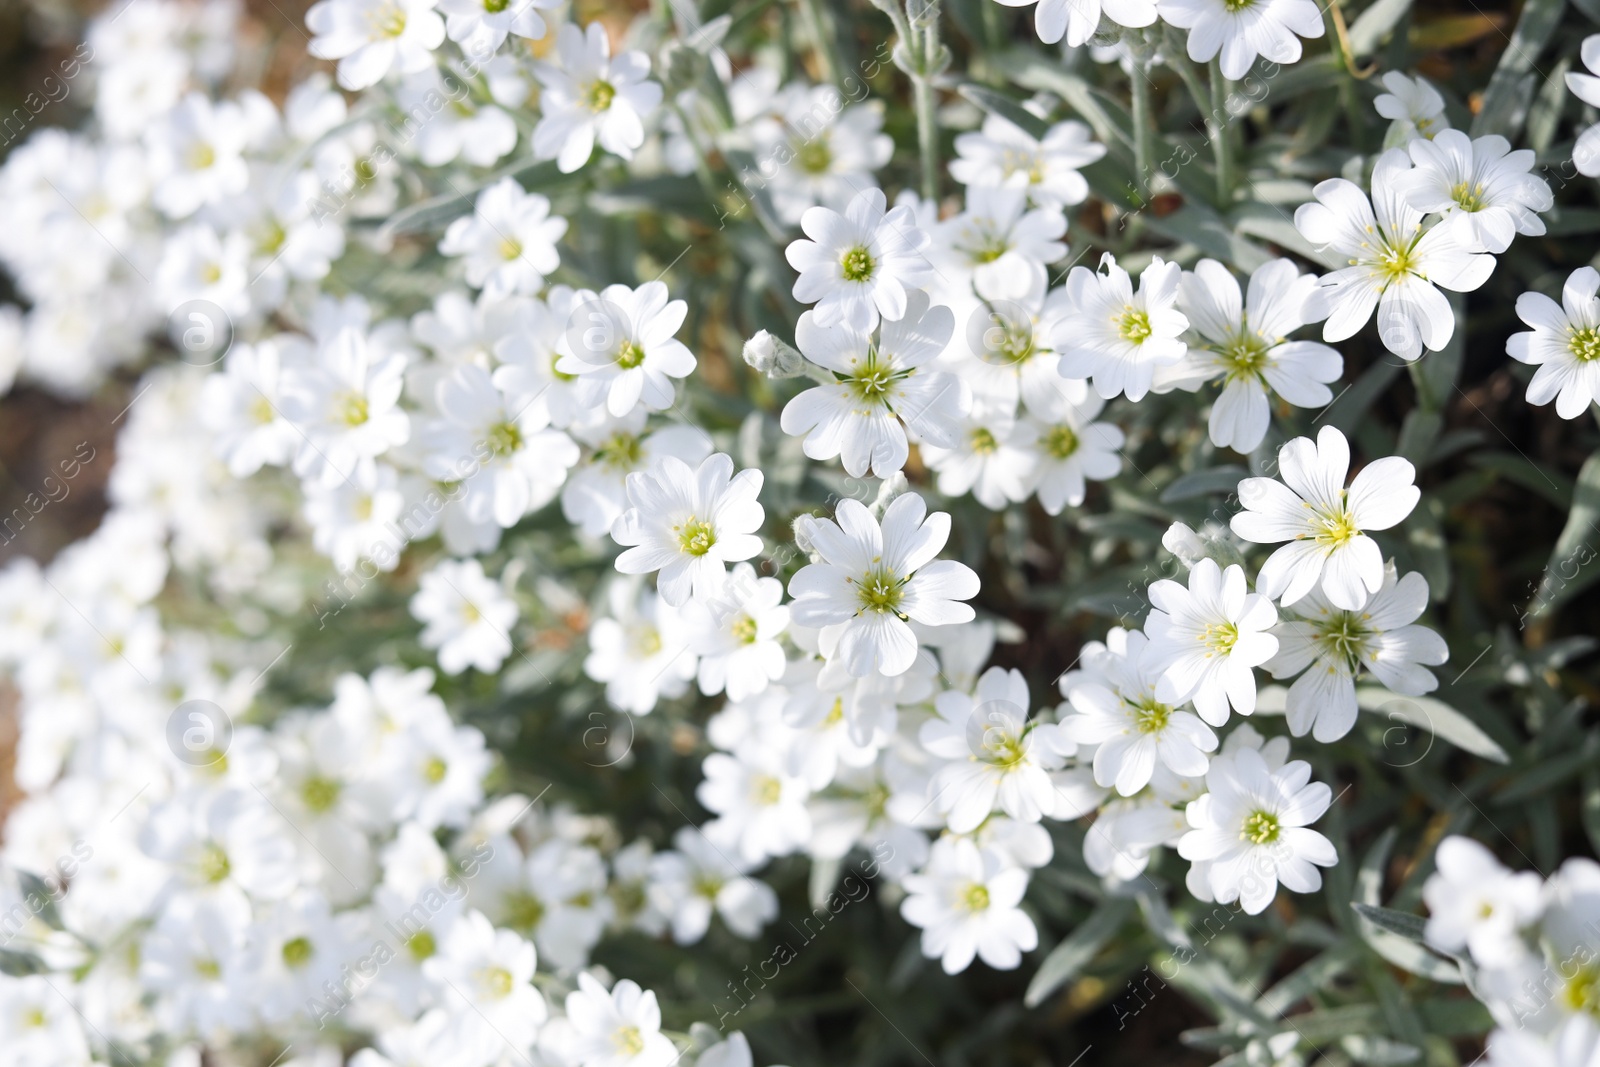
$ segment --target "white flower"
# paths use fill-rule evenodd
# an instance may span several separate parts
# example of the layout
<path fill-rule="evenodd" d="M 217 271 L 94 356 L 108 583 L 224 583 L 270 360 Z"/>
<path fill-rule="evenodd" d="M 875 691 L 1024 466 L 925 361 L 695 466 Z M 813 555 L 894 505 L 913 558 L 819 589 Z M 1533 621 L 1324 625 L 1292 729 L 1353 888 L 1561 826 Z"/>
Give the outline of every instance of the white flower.
<path fill-rule="evenodd" d="M 1585 37 L 1581 47 L 1581 60 L 1590 73 L 1570 72 L 1566 74 L 1566 83 L 1570 91 L 1587 105 L 1600 107 L 1600 76 L 1600 34 Z M 1573 148 L 1573 162 L 1578 171 L 1588 177 L 1600 176 L 1600 122 L 1584 130 L 1579 136 Z"/>
<path fill-rule="evenodd" d="M 415 73 L 434 64 L 433 52 L 445 39 L 445 23 L 435 11 L 436 0 L 321 0 L 306 12 L 306 26 L 316 35 L 307 49 L 316 58 L 338 60 L 338 83 L 347 90 L 362 90 L 377 83 L 393 68 L 403 73 Z"/>
<path fill-rule="evenodd" d="M 1436 871 L 1423 885 L 1423 898 L 1430 912 L 1424 933 L 1430 945 L 1453 955 L 1469 949 L 1474 962 L 1483 967 L 1498 967 L 1517 964 L 1530 953 L 1522 934 L 1537 923 L 1544 908 L 1543 881 L 1536 872 L 1514 872 L 1506 868 L 1486 847 L 1469 838 L 1453 835 L 1440 842 L 1435 855 Z"/>
<path fill-rule="evenodd" d="M 1363 666 L 1393 692 L 1409 696 L 1424 695 L 1437 687 L 1437 679 L 1423 665 L 1440 665 L 1449 658 L 1445 642 L 1432 630 L 1414 623 L 1428 605 L 1428 581 L 1419 573 L 1410 573 L 1400 580 L 1392 562 L 1386 566 L 1382 585 L 1358 611 L 1336 608 L 1317 592 L 1306 595 L 1273 631 L 1280 643 L 1277 655 L 1264 666 L 1277 678 L 1287 678 L 1304 671 L 1287 691 L 1287 722 L 1295 737 L 1311 732 L 1318 742 L 1334 742 L 1349 732 L 1359 712 L 1353 680 Z"/>
<path fill-rule="evenodd" d="M 605 684 L 607 701 L 621 710 L 638 715 L 648 714 L 661 697 L 673 698 L 682 695 L 696 675 L 696 657 L 689 651 L 680 614 L 654 593 L 635 589 L 632 583 L 619 581 L 612 584 L 609 594 L 611 617 L 599 618 L 589 632 L 590 652 L 583 664 L 587 677 Z"/>
<path fill-rule="evenodd" d="M 1256 700 L 1256 684 L 1253 670 L 1275 655 L 1279 641 L 1268 631 L 1277 621 L 1276 611 L 1267 596 L 1248 592 L 1243 568 L 1235 564 L 1222 571 L 1212 559 L 1200 559 L 1190 571 L 1187 587 L 1169 579 L 1158 580 L 1148 588 L 1153 608 L 1145 627 L 1151 643 L 1146 653 L 1150 669 L 1161 673 L 1154 695 L 1162 702 L 1175 705 L 1191 699 L 1200 717 L 1213 726 L 1221 726 L 1227 719 L 1230 706 L 1242 715 L 1252 714 Z"/>
<path fill-rule="evenodd" d="M 572 471 L 562 489 L 561 500 L 564 516 L 590 538 L 607 537 L 618 516 L 628 509 L 626 479 L 631 473 L 652 469 L 663 457 L 672 456 L 695 468 L 712 452 L 711 437 L 701 428 L 685 424 L 666 425 L 644 433 L 648 412 L 638 407 L 627 416 L 571 424 L 570 431 L 589 451 L 585 459 Z"/>
<path fill-rule="evenodd" d="M 493 762 L 481 731 L 471 726 L 455 726 L 445 714 L 438 712 L 422 717 L 391 742 L 387 756 L 383 762 L 385 786 L 393 799 L 392 818 L 409 820 L 431 832 L 441 826 L 460 827 L 466 825 L 472 812 L 482 804 L 484 795 L 482 783 Z"/>
<path fill-rule="evenodd" d="M 1321 9 L 1311 0 L 1159 0 L 1159 13 L 1164 21 L 1189 31 L 1187 49 L 1190 59 L 1204 64 L 1221 52 L 1220 69 L 1225 78 L 1237 80 L 1246 77 L 1258 56 L 1278 65 L 1298 62 L 1303 51 L 1299 38 L 1322 38 L 1324 31 Z"/>
<path fill-rule="evenodd" d="M 468 284 L 483 289 L 486 297 L 499 298 L 513 293 L 535 295 L 560 264 L 556 244 L 567 231 L 567 220 L 550 216 L 550 202 L 542 194 L 525 192 L 515 179 L 507 176 L 478 194 L 473 215 L 453 220 L 438 248 L 444 256 L 464 256 Z"/>
<path fill-rule="evenodd" d="M 438 9 L 445 17 L 446 32 L 450 39 L 461 43 L 464 52 L 471 56 L 487 55 L 497 50 L 509 34 L 530 40 L 541 38 L 546 34 L 546 25 L 539 9 L 552 10 L 559 6 L 557 0 L 438 0 Z"/>
<path fill-rule="evenodd" d="M 806 803 L 812 793 L 804 779 L 791 772 L 786 753 L 766 744 L 745 743 L 732 755 L 720 752 L 709 754 L 703 764 L 704 778 L 696 790 L 696 797 L 706 809 L 720 816 L 702 829 L 715 846 L 728 850 L 750 865 L 803 848 L 811 837 L 812 825 Z"/>
<path fill-rule="evenodd" d="M 965 970 L 976 955 L 994 969 L 1009 970 L 1019 966 L 1022 952 L 1034 950 L 1038 945 L 1037 928 L 1019 906 L 1028 884 L 1028 873 L 1024 868 L 1006 865 L 995 851 L 980 849 L 968 839 L 942 838 L 934 843 L 928 864 L 922 872 L 903 879 L 908 895 L 900 907 L 906 921 L 923 929 L 922 950 L 925 956 L 941 959 L 942 970 L 951 975 Z"/>
<path fill-rule="evenodd" d="M 0 1041 L 4 1041 L 8 1060 L 20 1067 L 80 1067 L 91 1062 L 89 1047 L 80 1018 L 80 1011 L 50 976 L 39 974 L 20 976 L 0 973 Z"/>
<path fill-rule="evenodd" d="M 1494 1030 L 1487 1036 L 1485 1067 L 1597 1067 L 1600 1063 L 1600 1028 L 1586 1013 L 1567 1017 L 1552 1033 L 1541 1033 L 1523 1028 Z"/>
<path fill-rule="evenodd" d="M 344 965 L 356 953 L 350 913 L 334 914 L 325 895 L 313 889 L 304 889 L 273 905 L 252 928 L 247 937 L 245 971 L 241 987 L 249 989 L 249 995 L 261 1017 L 269 1023 L 282 1022 L 303 1011 L 324 995 L 324 984 L 340 981 Z"/>
<path fill-rule="evenodd" d="M 584 971 L 578 975 L 578 990 L 568 995 L 565 1002 L 567 1018 L 575 1033 L 571 1051 L 579 1067 L 670 1067 L 678 1058 L 677 1048 L 660 1031 L 660 1012 L 654 992 L 642 990 L 633 980 L 622 979 L 609 991 L 588 972 Z"/>
<path fill-rule="evenodd" d="M 1086 480 L 1104 481 L 1118 476 L 1122 466 L 1121 450 L 1126 440 L 1122 429 L 1111 423 L 1094 421 L 1106 402 L 1091 392 L 1082 380 L 1057 380 L 1049 394 L 1049 403 L 1027 400 L 1029 411 L 1024 420 L 1031 432 L 1036 459 L 1032 480 L 1033 490 L 1048 515 L 1059 515 L 1065 507 L 1082 505 L 1086 495 Z"/>
<path fill-rule="evenodd" d="M 521 613 L 499 583 L 487 578 L 479 561 L 473 560 L 442 560 L 420 578 L 419 589 L 410 602 L 410 613 L 425 625 L 419 640 L 424 648 L 437 649 L 440 668 L 447 674 L 459 674 L 470 665 L 486 673 L 495 673 L 513 648 L 509 633 Z"/>
<path fill-rule="evenodd" d="M 1339 858 L 1329 839 L 1308 827 L 1325 813 L 1333 797 L 1327 784 L 1310 782 L 1311 765 L 1293 760 L 1274 772 L 1256 749 L 1247 748 L 1214 758 L 1206 775 L 1207 793 L 1188 805 L 1186 813 L 1191 830 L 1177 843 L 1181 857 L 1207 865 L 1206 885 L 1216 903 L 1238 902 L 1248 914 L 1260 914 L 1273 899 L 1280 883 L 1292 891 L 1309 894 L 1322 886 L 1319 867 L 1335 866 Z"/>
<path fill-rule="evenodd" d="M 146 136 L 154 185 L 152 199 L 157 207 L 171 218 L 184 218 L 202 208 L 245 193 L 250 185 L 249 169 L 243 157 L 247 132 L 239 104 L 225 101 L 214 104 L 203 95 L 195 91 L 186 96 L 162 122 L 152 125 Z"/>
<path fill-rule="evenodd" d="M 423 974 L 438 988 L 454 1019 L 458 1041 L 486 1060 L 500 1055 L 507 1046 L 519 1052 L 529 1049 L 548 1013 L 544 998 L 532 984 L 537 958 L 535 946 L 511 930 L 496 929 L 480 911 L 468 911 L 449 927 L 435 955 L 423 962 Z"/>
<path fill-rule="evenodd" d="M 1302 275 L 1289 259 L 1271 260 L 1252 273 L 1246 301 L 1233 274 L 1216 260 L 1204 259 L 1182 277 L 1180 306 L 1199 338 L 1189 345 L 1184 361 L 1158 372 L 1156 385 L 1193 388 L 1206 381 L 1223 379 L 1222 392 L 1210 411 L 1209 432 L 1213 444 L 1249 454 L 1264 440 L 1270 421 L 1270 397 L 1274 394 L 1301 408 L 1322 408 L 1335 399 L 1327 384 L 1342 375 L 1343 359 L 1335 349 L 1317 342 L 1287 340 L 1291 333 L 1319 317 L 1321 298 L 1315 275 Z"/>
<path fill-rule="evenodd" d="M 1526 393 L 1529 404 L 1544 405 L 1555 399 L 1557 413 L 1564 419 L 1578 418 L 1600 395 L 1600 273 L 1587 265 L 1572 272 L 1564 284 L 1560 306 L 1542 293 L 1524 292 L 1515 303 L 1518 317 L 1533 329 L 1513 334 L 1507 341 L 1507 353 L 1516 360 L 1537 367 Z M 1600 34 L 1593 38 L 1600 46 Z"/>
<path fill-rule="evenodd" d="M 1339 430 L 1325 425 L 1314 442 L 1304 437 L 1292 439 L 1278 451 L 1280 482 L 1270 478 L 1246 478 L 1239 483 L 1238 497 L 1244 509 L 1230 520 L 1233 533 L 1258 545 L 1289 541 L 1273 553 L 1262 567 L 1256 585 L 1266 595 L 1289 607 L 1320 585 L 1330 605 L 1352 611 L 1361 609 L 1384 582 L 1383 555 L 1366 530 L 1387 530 L 1406 518 L 1420 497 L 1411 462 L 1399 457 L 1384 457 L 1365 466 L 1346 489 L 1344 482 L 1349 466 L 1349 444 Z"/>
<path fill-rule="evenodd" d="M 468 518 L 477 523 L 492 521 L 505 529 L 556 497 L 569 469 L 579 461 L 579 447 L 563 432 L 548 428 L 547 410 L 537 403 L 512 401 L 495 388 L 488 372 L 471 364 L 457 367 L 436 386 L 436 404 L 442 416 L 427 425 L 422 436 L 427 449 L 424 468 L 440 481 L 461 483 L 457 490 Z"/>
<path fill-rule="evenodd" d="M 1018 421 L 997 412 L 986 415 L 970 415 L 962 420 L 960 436 L 951 448 L 924 444 L 921 449 L 924 463 L 938 474 L 937 486 L 941 494 L 954 499 L 970 491 L 976 500 L 991 510 L 1002 510 L 1010 503 L 1018 503 L 1030 496 L 1039 459 L 1036 443 L 1037 428 L 1029 421 Z"/>
<path fill-rule="evenodd" d="M 1075 205 L 1087 199 L 1090 188 L 1078 170 L 1104 157 L 1107 148 L 1093 140 L 1089 128 L 1079 121 L 1066 121 L 1051 126 L 1042 141 L 1000 116 L 987 115 L 980 131 L 958 134 L 954 145 L 960 158 L 949 163 L 950 175 L 967 186 L 1022 189 L 1033 204 L 1060 208 Z"/>
<path fill-rule="evenodd" d="M 1442 130 L 1450 128 L 1442 96 L 1427 80 L 1419 76 L 1411 77 L 1397 71 L 1389 71 L 1383 75 L 1382 82 L 1388 92 L 1377 97 L 1373 104 L 1380 116 L 1392 121 L 1391 137 L 1385 142 L 1404 145 L 1416 138 L 1431 138 Z"/>
<path fill-rule="evenodd" d="M 597 140 L 603 149 L 627 160 L 644 142 L 643 120 L 662 102 L 662 88 L 648 79 L 650 61 L 643 51 L 625 51 L 612 58 L 605 28 L 597 20 L 582 28 L 570 23 L 561 25 L 554 48 L 560 63 L 538 62 L 534 71 L 543 87 L 540 104 L 543 113 L 533 135 L 533 150 L 540 159 L 556 159 L 561 173 L 573 173 L 587 162 Z"/>
<path fill-rule="evenodd" d="M 670 300 L 666 284 L 652 280 L 634 290 L 622 285 L 610 285 L 597 294 L 586 290 L 575 293 L 569 319 L 558 343 L 554 370 L 560 374 L 578 375 L 579 403 L 591 409 L 602 405 L 613 417 L 624 417 L 642 402 L 648 410 L 659 411 L 672 406 L 676 396 L 672 379 L 686 377 L 696 366 L 695 356 L 674 335 L 687 317 L 687 304 L 681 300 Z"/>
<path fill-rule="evenodd" d="M 1096 783 L 1104 787 L 1114 787 L 1121 796 L 1132 796 L 1149 784 L 1158 764 L 1180 776 L 1195 777 L 1203 774 L 1209 762 L 1207 754 L 1217 749 L 1217 736 L 1196 716 L 1156 697 L 1160 672 L 1154 668 L 1146 635 L 1113 627 L 1095 656 L 1087 645 L 1084 652 L 1085 669 L 1067 691 L 1067 678 L 1062 683 L 1074 714 L 1062 715 L 1059 731 L 1064 739 L 1081 746 L 1095 746 L 1093 764 Z"/>
<path fill-rule="evenodd" d="M 788 625 L 789 609 L 781 604 L 784 586 L 776 577 L 757 577 L 754 568 L 746 562 L 735 565 L 721 595 L 711 600 L 690 602 L 685 611 L 690 649 L 699 657 L 698 677 L 701 693 L 710 696 L 726 690 L 729 700 L 740 701 L 759 693 L 783 676 L 787 661 L 778 638 Z"/>
<path fill-rule="evenodd" d="M 333 486 L 392 447 L 405 443 L 410 438 L 410 420 L 398 403 L 404 385 L 405 356 L 397 352 L 386 352 L 361 330 L 344 327 L 320 345 L 312 365 L 286 368 L 281 379 L 281 412 L 296 429 L 301 441 L 294 462 L 295 473 Z"/>
<path fill-rule="evenodd" d="M 746 876 L 753 865 L 735 860 L 692 827 L 681 828 L 674 837 L 675 851 L 660 852 L 650 859 L 648 895 L 661 912 L 671 917 L 672 938 L 680 945 L 694 944 L 704 937 L 713 914 L 720 914 L 730 929 L 743 938 L 755 938 L 765 924 L 778 917 L 778 896 L 765 882 Z"/>
<path fill-rule="evenodd" d="M 293 359 L 303 346 L 286 333 L 255 345 L 235 344 L 228 353 L 221 371 L 208 377 L 202 391 L 200 415 L 216 436 L 216 449 L 235 477 L 247 477 L 266 465 L 287 464 L 300 440 L 293 426 L 284 418 L 275 403 L 285 355 Z"/>
<path fill-rule="evenodd" d="M 1069 46 L 1078 47 L 1087 43 L 1097 30 L 1102 14 L 1112 22 L 1125 27 L 1138 28 L 1152 25 L 1157 21 L 1158 10 L 1156 0 L 1040 0 L 1035 13 L 1036 31 L 1043 44 L 1055 44 L 1065 38 Z M 1034 0 L 996 0 L 1001 4 L 1011 7 L 1025 7 Z"/>
<path fill-rule="evenodd" d="M 965 211 L 937 225 L 928 255 L 937 275 L 940 291 L 957 300 L 974 292 L 985 301 L 1015 300 L 1046 289 L 1048 278 L 1046 265 L 1062 259 L 1068 248 L 1060 239 L 1067 230 L 1067 222 L 1059 207 L 1029 207 L 1025 192 L 1016 188 L 974 186 L 967 190 Z"/>
<path fill-rule="evenodd" d="M 922 747 L 944 762 L 928 783 L 929 803 L 945 815 L 950 829 L 957 834 L 972 833 L 996 809 L 1021 822 L 1035 823 L 1045 814 L 1075 816 L 1080 812 L 1065 813 L 1050 772 L 1060 768 L 1074 747 L 1063 742 L 1056 724 L 1029 721 L 1030 694 L 1021 672 L 992 666 L 982 675 L 972 696 L 954 690 L 941 693 L 934 703 L 938 717 L 924 721 L 918 736 Z"/>
<path fill-rule="evenodd" d="M 876 671 L 891 676 L 906 672 L 917 656 L 917 640 L 908 622 L 936 626 L 971 621 L 975 612 L 962 602 L 976 595 L 980 586 L 976 574 L 963 563 L 934 559 L 949 537 L 950 516 L 942 512 L 928 515 L 922 497 L 909 492 L 893 500 L 883 514 L 882 526 L 863 505 L 850 498 L 839 503 L 835 520 L 810 521 L 806 530 L 821 560 L 802 568 L 789 582 L 793 622 L 804 626 L 838 627 L 837 652 L 852 675 L 860 678 Z"/>
<path fill-rule="evenodd" d="M 1410 204 L 1398 179 L 1410 169 L 1410 158 L 1405 150 L 1393 149 L 1380 156 L 1373 169 L 1370 201 L 1358 186 L 1342 177 L 1325 180 L 1313 189 L 1317 202 L 1299 206 L 1294 225 L 1308 241 L 1325 247 L 1351 264 L 1321 278 L 1331 310 L 1323 329 L 1324 341 L 1340 341 L 1355 335 L 1377 311 L 1380 338 L 1388 350 L 1410 361 L 1419 357 L 1424 347 L 1433 352 L 1443 348 L 1454 332 L 1455 318 L 1449 302 L 1438 287 L 1464 293 L 1480 287 L 1494 269 L 1494 257 L 1459 242 L 1454 227 L 1439 225 L 1423 230 L 1423 213 Z"/>
<path fill-rule="evenodd" d="M 694 469 L 672 456 L 664 456 L 652 470 L 634 472 L 626 478 L 630 506 L 613 524 L 612 535 L 618 544 L 630 547 L 616 560 L 616 569 L 623 574 L 644 574 L 659 571 L 657 583 L 662 598 L 671 606 L 681 606 L 692 597 L 703 600 L 718 595 L 726 581 L 726 564 L 751 558 L 763 550 L 759 532 L 765 513 L 757 499 L 764 478 L 759 470 L 746 470 L 734 475 L 732 458 L 717 452 Z"/>
<path fill-rule="evenodd" d="M 305 516 L 311 525 L 313 546 L 331 559 L 339 570 L 347 573 L 355 569 L 359 561 L 367 560 L 382 570 L 392 570 L 398 563 L 405 541 L 404 532 L 397 524 L 405 504 L 397 472 L 386 464 L 359 467 L 348 479 L 330 486 L 307 481 L 303 486 Z"/>
<path fill-rule="evenodd" d="M 860 190 L 876 185 L 874 172 L 889 162 L 894 141 L 882 131 L 884 109 L 879 101 L 847 105 L 838 89 L 828 84 L 804 88 L 795 83 L 779 94 L 787 100 L 780 114 L 756 121 L 752 137 L 763 175 L 773 168 L 769 186 L 774 209 L 782 223 L 799 224 L 807 208 L 818 205 L 842 211 Z"/>
<path fill-rule="evenodd" d="M 907 315 L 909 291 L 925 287 L 933 278 L 932 268 L 923 254 L 929 240 L 905 205 L 887 211 L 885 195 L 876 188 L 860 191 L 842 214 L 822 206 L 809 208 L 802 217 L 800 226 L 810 240 L 794 240 L 785 251 L 788 262 L 800 273 L 792 291 L 796 300 L 814 304 L 813 312 L 817 326 L 846 325 L 860 333 L 869 333 L 881 318 L 894 321 Z"/>
<path fill-rule="evenodd" d="M 1108 400 L 1125 393 L 1131 401 L 1139 401 L 1149 390 L 1157 368 L 1179 362 L 1187 347 L 1180 338 L 1190 321 L 1176 308 L 1182 269 L 1155 256 L 1141 274 L 1137 294 L 1127 273 L 1107 252 L 1098 271 L 1081 266 L 1074 267 L 1067 280 L 1068 309 L 1057 322 L 1049 341 L 1061 356 L 1059 371 L 1064 378 L 1090 378 L 1097 395 Z"/>
<path fill-rule="evenodd" d="M 880 323 L 877 338 L 842 323 L 829 327 L 819 326 L 812 310 L 801 315 L 795 339 L 806 358 L 834 374 L 837 383 L 810 388 L 788 401 L 779 420 L 785 433 L 804 437 L 804 454 L 820 461 L 840 456 L 846 472 L 853 477 L 887 477 L 904 467 L 908 454 L 907 430 L 932 445 L 954 445 L 956 421 L 971 402 L 963 380 L 931 366 L 948 343 L 954 326 L 950 309 L 930 306 L 925 292 L 910 293 L 903 318 Z"/>
<path fill-rule="evenodd" d="M 1416 138 L 1407 146 L 1415 168 L 1394 178 L 1397 186 L 1415 210 L 1442 215 L 1440 226 L 1451 229 L 1459 243 L 1468 249 L 1503 253 L 1516 235 L 1543 235 L 1547 229 L 1536 213 L 1551 209 L 1554 197 L 1546 183 L 1530 173 L 1536 158 L 1531 150 L 1512 151 L 1508 140 L 1496 134 L 1471 139 L 1457 130 L 1444 130 L 1431 139 Z"/>

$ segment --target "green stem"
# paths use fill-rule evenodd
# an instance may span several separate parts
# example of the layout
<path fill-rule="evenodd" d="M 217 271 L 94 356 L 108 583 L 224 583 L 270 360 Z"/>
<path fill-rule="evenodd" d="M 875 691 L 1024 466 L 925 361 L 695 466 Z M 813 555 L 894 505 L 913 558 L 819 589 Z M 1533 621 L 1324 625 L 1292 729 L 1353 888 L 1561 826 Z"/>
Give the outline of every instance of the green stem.
<path fill-rule="evenodd" d="M 1154 118 L 1147 65 L 1141 52 L 1135 50 L 1133 75 L 1130 80 L 1132 88 L 1133 134 L 1136 171 L 1136 184 L 1141 201 L 1146 200 L 1150 192 L 1151 164 L 1153 153 L 1153 139 Z"/>
<path fill-rule="evenodd" d="M 823 81 L 829 83 L 842 90 L 843 84 L 834 52 L 834 45 L 827 16 L 819 0 L 799 0 L 809 35 L 812 37 Z"/>
<path fill-rule="evenodd" d="M 1234 184 L 1234 164 L 1227 106 L 1231 85 L 1222 73 L 1219 59 L 1213 58 L 1210 64 L 1211 102 L 1210 120 L 1208 124 L 1216 165 L 1218 206 L 1225 209 L 1232 203 Z"/>
<path fill-rule="evenodd" d="M 933 81 L 939 71 L 941 63 L 941 49 L 938 30 L 938 7 L 930 5 L 920 10 L 918 17 L 912 17 L 909 3 L 907 24 L 910 35 L 904 45 L 916 69 L 912 74 L 918 130 L 922 194 L 927 201 L 937 200 L 939 185 L 938 139 L 936 105 Z"/>

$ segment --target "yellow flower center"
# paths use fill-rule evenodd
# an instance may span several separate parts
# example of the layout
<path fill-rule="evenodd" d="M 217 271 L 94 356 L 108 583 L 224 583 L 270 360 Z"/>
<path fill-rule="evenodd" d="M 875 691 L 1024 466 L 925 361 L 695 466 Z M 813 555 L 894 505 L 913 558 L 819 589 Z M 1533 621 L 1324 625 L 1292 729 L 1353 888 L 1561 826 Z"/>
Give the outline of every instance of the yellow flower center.
<path fill-rule="evenodd" d="M 1466 212 L 1479 212 L 1487 205 L 1484 199 L 1485 189 L 1482 183 L 1470 183 L 1464 180 L 1451 188 L 1451 199 Z"/>
<path fill-rule="evenodd" d="M 777 777 L 761 774 L 753 777 L 750 792 L 752 801 L 759 806 L 771 806 L 778 803 L 782 795 L 782 783 Z"/>
<path fill-rule="evenodd" d="M 865 246 L 857 245 L 845 251 L 840 260 L 842 276 L 846 281 L 859 282 L 870 279 L 876 267 L 874 258 Z"/>
<path fill-rule="evenodd" d="M 314 946 L 308 938 L 301 936 L 289 940 L 284 943 L 281 950 L 282 959 L 286 965 L 292 969 L 296 969 L 307 964 L 314 954 Z"/>
<path fill-rule="evenodd" d="M 1045 434 L 1043 444 L 1047 454 L 1056 459 L 1063 460 L 1071 456 L 1078 450 L 1080 443 L 1079 439 L 1072 427 L 1068 425 L 1062 424 L 1050 428 Z"/>
<path fill-rule="evenodd" d="M 613 1043 L 621 1055 L 628 1057 L 637 1056 L 645 1050 L 645 1042 L 638 1026 L 627 1025 L 619 1028 L 613 1035 Z"/>
<path fill-rule="evenodd" d="M 1151 336 L 1152 328 L 1148 313 L 1145 310 L 1128 306 L 1115 320 L 1119 336 L 1130 343 L 1140 344 Z"/>
<path fill-rule="evenodd" d="M 1579 362 L 1588 363 L 1600 358 L 1600 329 L 1593 327 L 1575 328 L 1568 326 L 1569 336 L 1568 347 L 1570 352 Z"/>
<path fill-rule="evenodd" d="M 1280 835 L 1281 829 L 1280 819 L 1274 814 L 1258 810 L 1244 820 L 1241 830 L 1241 839 L 1256 845 L 1263 845 L 1275 842 Z"/>
<path fill-rule="evenodd" d="M 737 642 L 748 645 L 756 642 L 758 637 L 758 623 L 748 615 L 744 615 L 735 620 L 731 628 L 732 635 Z"/>
<path fill-rule="evenodd" d="M 902 599 L 905 581 L 886 568 L 881 567 L 870 571 L 858 581 L 852 577 L 845 580 L 855 585 L 863 611 L 899 614 L 898 606 Z"/>
<path fill-rule="evenodd" d="M 525 443 L 520 427 L 510 422 L 499 422 L 488 429 L 486 436 L 486 443 L 492 455 L 498 458 L 505 458 L 520 450 Z"/>
<path fill-rule="evenodd" d="M 699 557 L 705 556 L 716 543 L 715 528 L 709 523 L 692 517 L 683 524 L 673 528 L 677 532 L 681 550 L 688 555 Z"/>
<path fill-rule="evenodd" d="M 1174 711 L 1171 705 L 1160 703 L 1151 698 L 1147 698 L 1133 707 L 1133 716 L 1136 729 L 1142 734 L 1155 734 L 1165 730 Z"/>
<path fill-rule="evenodd" d="M 478 975 L 479 985 L 487 996 L 493 999 L 502 999 L 510 995 L 514 986 L 514 979 L 511 973 L 503 967 L 489 967 L 480 971 Z"/>
<path fill-rule="evenodd" d="M 585 94 L 584 103 L 590 111 L 598 113 L 609 109 L 616 95 L 616 88 L 610 83 L 603 80 L 597 80 L 589 84 Z"/>
<path fill-rule="evenodd" d="M 414 960 L 419 962 L 430 958 L 435 954 L 437 947 L 435 938 L 429 930 L 421 930 L 407 940 L 406 947 Z"/>
<path fill-rule="evenodd" d="M 971 883 L 962 891 L 960 901 L 962 907 L 971 912 L 979 912 L 987 910 L 990 905 L 990 893 L 985 885 L 978 883 Z"/>

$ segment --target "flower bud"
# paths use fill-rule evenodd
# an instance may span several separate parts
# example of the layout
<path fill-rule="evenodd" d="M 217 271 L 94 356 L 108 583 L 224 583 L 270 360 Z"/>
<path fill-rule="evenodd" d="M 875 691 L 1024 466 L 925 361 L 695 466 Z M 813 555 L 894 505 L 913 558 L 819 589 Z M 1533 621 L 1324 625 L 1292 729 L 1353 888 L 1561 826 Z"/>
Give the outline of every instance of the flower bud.
<path fill-rule="evenodd" d="M 743 347 L 743 360 L 754 369 L 772 379 L 783 379 L 796 377 L 804 373 L 804 359 L 797 349 L 773 336 L 767 330 L 762 330 L 748 340 Z"/>

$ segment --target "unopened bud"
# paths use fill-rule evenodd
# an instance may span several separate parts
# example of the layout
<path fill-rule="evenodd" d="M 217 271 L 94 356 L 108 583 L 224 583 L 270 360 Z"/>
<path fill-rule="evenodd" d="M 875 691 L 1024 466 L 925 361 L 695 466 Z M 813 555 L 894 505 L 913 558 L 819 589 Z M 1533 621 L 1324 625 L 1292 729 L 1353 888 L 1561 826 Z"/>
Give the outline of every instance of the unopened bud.
<path fill-rule="evenodd" d="M 797 349 L 773 336 L 767 330 L 762 330 L 748 340 L 743 347 L 743 359 L 750 367 L 772 379 L 784 379 L 797 377 L 804 373 L 804 358 Z"/>

